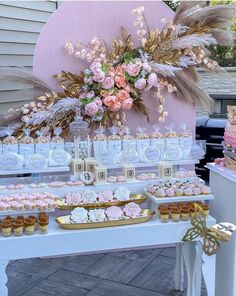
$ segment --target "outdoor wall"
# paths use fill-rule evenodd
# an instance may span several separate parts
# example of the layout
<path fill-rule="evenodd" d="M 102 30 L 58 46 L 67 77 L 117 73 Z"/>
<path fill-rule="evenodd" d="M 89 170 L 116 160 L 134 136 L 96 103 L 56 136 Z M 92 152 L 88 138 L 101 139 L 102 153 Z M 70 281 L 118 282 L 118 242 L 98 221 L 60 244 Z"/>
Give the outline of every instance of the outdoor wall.
<path fill-rule="evenodd" d="M 0 66 L 23 66 L 32 69 L 33 57 L 36 42 L 43 26 L 46 22 L 51 14 L 57 9 L 57 0 L 46 0 L 44 1 L 0 1 Z M 9 83 L 4 84 L 0 83 L 0 113 L 2 113 L 10 107 L 20 105 L 25 101 L 32 99 L 32 91 L 28 86 L 23 84 Z M 19 89 L 25 89 L 23 96 L 19 96 Z"/>

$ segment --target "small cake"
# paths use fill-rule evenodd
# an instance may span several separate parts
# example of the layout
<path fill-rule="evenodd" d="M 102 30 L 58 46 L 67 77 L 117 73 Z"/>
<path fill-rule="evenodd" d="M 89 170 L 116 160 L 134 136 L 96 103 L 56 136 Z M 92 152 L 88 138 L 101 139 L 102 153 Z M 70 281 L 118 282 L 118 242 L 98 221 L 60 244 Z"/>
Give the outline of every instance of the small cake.
<path fill-rule="evenodd" d="M 120 207 L 116 206 L 110 206 L 112 207 L 108 207 L 105 212 L 109 220 L 118 220 L 122 217 L 123 213 L 123 212 Z"/>
<path fill-rule="evenodd" d="M 63 187 L 65 184 L 65 182 L 55 181 L 57 182 L 53 182 L 49 183 L 49 186 L 52 187 L 56 188 Z"/>
<path fill-rule="evenodd" d="M 34 219 L 31 219 L 30 217 L 26 219 L 25 220 L 24 222 L 26 234 L 29 235 L 33 235 L 35 230 L 35 226 L 36 224 Z"/>
<path fill-rule="evenodd" d="M 97 201 L 97 195 L 95 191 L 91 190 L 88 190 L 82 193 L 82 198 L 83 202 L 88 203 L 93 203 Z"/>
<path fill-rule="evenodd" d="M 208 216 L 209 214 L 209 206 L 206 204 L 205 204 L 201 205 L 201 206 L 204 212 L 204 215 Z"/>
<path fill-rule="evenodd" d="M 203 194 L 210 194 L 211 192 L 210 187 L 205 185 L 204 184 L 201 188 L 202 195 Z"/>
<path fill-rule="evenodd" d="M 118 176 L 117 177 L 117 182 L 122 183 L 126 181 L 125 177 L 122 175 Z"/>
<path fill-rule="evenodd" d="M 130 191 L 125 187 L 119 187 L 119 188 L 115 190 L 114 195 L 115 198 L 120 201 L 127 200 L 131 199 L 130 198 Z"/>
<path fill-rule="evenodd" d="M 88 211 L 86 209 L 77 207 L 77 208 L 74 209 L 71 213 L 70 217 L 71 221 L 75 222 L 76 223 L 86 223 L 88 220 Z"/>
<path fill-rule="evenodd" d="M 186 187 L 184 190 L 184 195 L 188 196 L 192 196 L 193 195 L 193 191 L 191 187 Z"/>
<path fill-rule="evenodd" d="M 183 206 L 181 209 L 181 218 L 184 222 L 185 221 L 189 220 L 190 216 L 190 210 L 188 206 Z"/>
<path fill-rule="evenodd" d="M 182 188 L 177 188 L 179 187 L 175 188 L 175 195 L 178 196 L 183 196 L 184 192 Z"/>
<path fill-rule="evenodd" d="M 110 183 L 116 183 L 117 180 L 115 176 L 110 176 L 107 178 L 107 182 Z"/>
<path fill-rule="evenodd" d="M 169 197 L 174 197 L 175 196 L 175 192 L 173 188 L 171 187 L 169 188 L 167 188 L 166 191 L 166 195 Z"/>
<path fill-rule="evenodd" d="M 155 194 L 156 188 L 152 185 L 148 185 L 147 187 L 147 191 L 153 194 L 154 192 Z"/>
<path fill-rule="evenodd" d="M 102 222 L 106 220 L 106 218 L 105 211 L 102 209 L 93 209 L 95 210 L 90 210 L 89 213 L 89 220 L 92 222 Z"/>
<path fill-rule="evenodd" d="M 137 176 L 137 180 L 144 181 L 148 179 L 148 174 L 143 174 L 145 173 L 141 174 Z"/>
<path fill-rule="evenodd" d="M 135 218 L 140 216 L 141 211 L 141 207 L 135 203 L 133 202 L 129 202 L 131 203 L 126 204 L 123 210 L 126 216 L 131 218 Z"/>
<path fill-rule="evenodd" d="M 159 188 L 157 189 L 155 194 L 157 195 L 155 196 L 162 197 L 166 197 L 166 193 L 164 189 L 163 188 Z"/>
<path fill-rule="evenodd" d="M 201 193 L 201 189 L 197 187 L 196 187 L 194 188 L 193 189 L 193 195 L 200 195 Z"/>
<path fill-rule="evenodd" d="M 10 236 L 12 231 L 12 227 L 13 223 L 10 221 L 12 220 L 4 219 L 1 224 L 2 231 L 2 235 L 5 237 L 6 237 Z"/>
<path fill-rule="evenodd" d="M 178 222 L 180 219 L 180 209 L 177 207 L 172 207 L 171 212 L 171 217 L 173 222 Z"/>
<path fill-rule="evenodd" d="M 14 232 L 15 236 L 19 236 L 23 235 L 24 223 L 24 221 L 22 220 L 16 219 L 15 223 L 13 225 Z"/>
<path fill-rule="evenodd" d="M 47 217 L 39 217 L 38 221 L 40 233 L 42 234 L 46 234 L 48 231 L 48 229 L 49 221 Z"/>
<path fill-rule="evenodd" d="M 194 205 L 191 205 L 190 208 L 190 213 L 192 219 L 196 214 L 196 209 Z"/>
<path fill-rule="evenodd" d="M 163 208 L 162 208 L 159 210 L 159 214 L 161 222 L 168 222 L 169 218 L 169 209 L 165 208 L 167 209 Z"/>
<path fill-rule="evenodd" d="M 112 201 L 114 196 L 113 197 L 113 192 L 111 191 L 106 191 L 102 192 L 102 197 L 104 202 L 107 202 Z"/>

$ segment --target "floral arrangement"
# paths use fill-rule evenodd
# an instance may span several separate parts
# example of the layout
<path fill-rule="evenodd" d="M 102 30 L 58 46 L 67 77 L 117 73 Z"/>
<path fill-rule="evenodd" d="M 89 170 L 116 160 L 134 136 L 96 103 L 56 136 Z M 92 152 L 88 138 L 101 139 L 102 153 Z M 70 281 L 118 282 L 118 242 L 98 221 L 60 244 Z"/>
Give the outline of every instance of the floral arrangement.
<path fill-rule="evenodd" d="M 30 128 L 33 135 L 38 130 L 46 126 L 52 129 L 59 126 L 63 128 L 66 135 L 70 124 L 75 118 L 79 114 L 92 125 L 97 123 L 107 125 L 113 124 L 122 127 L 125 121 L 125 111 L 131 109 L 146 116 L 148 121 L 149 111 L 142 97 L 143 91 L 151 91 L 153 96 L 157 98 L 157 114 L 160 123 L 164 123 L 168 113 L 165 108 L 164 90 L 175 93 L 176 97 L 190 104 L 205 104 L 210 106 L 212 102 L 208 95 L 197 86 L 198 79 L 195 67 L 199 65 L 210 70 L 219 70 L 219 65 L 208 57 L 207 46 L 218 44 L 232 44 L 233 34 L 226 29 L 231 23 L 235 10 L 234 6 L 223 5 L 210 7 L 201 7 L 205 3 L 190 1 L 183 1 L 178 8 L 172 21 L 162 20 L 165 27 L 161 30 L 154 28 L 150 28 L 145 15 L 144 6 L 132 10 L 136 17 L 134 24 L 137 29 L 138 46 L 134 46 L 133 37 L 122 27 L 121 32 L 121 39 L 113 41 L 112 45 L 108 46 L 103 40 L 97 37 L 92 38 L 88 44 L 68 42 L 65 46 L 66 52 L 88 62 L 88 66 L 81 73 L 75 74 L 63 71 L 54 77 L 59 80 L 64 92 L 60 93 L 48 91 L 42 96 L 18 109 L 9 111 L 4 120 L 11 123 L 17 118 L 21 118 L 20 124 L 15 125 L 15 134 L 20 137 L 24 128 Z"/>

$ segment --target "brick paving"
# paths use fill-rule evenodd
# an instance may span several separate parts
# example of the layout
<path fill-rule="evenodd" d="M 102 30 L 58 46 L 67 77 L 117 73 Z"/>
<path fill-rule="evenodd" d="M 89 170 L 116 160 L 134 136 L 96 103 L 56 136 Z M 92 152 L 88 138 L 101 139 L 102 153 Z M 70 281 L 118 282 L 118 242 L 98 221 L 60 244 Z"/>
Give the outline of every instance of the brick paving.
<path fill-rule="evenodd" d="M 128 251 L 78 256 L 61 257 L 55 258 L 17 260 L 10 263 L 7 268 L 9 296 L 85 296 L 182 296 L 186 295 L 186 290 L 183 292 L 174 291 L 172 279 L 175 262 L 175 248 L 168 248 L 164 249 L 159 248 L 155 249 Z M 207 296 L 203 285 L 201 296 Z"/>

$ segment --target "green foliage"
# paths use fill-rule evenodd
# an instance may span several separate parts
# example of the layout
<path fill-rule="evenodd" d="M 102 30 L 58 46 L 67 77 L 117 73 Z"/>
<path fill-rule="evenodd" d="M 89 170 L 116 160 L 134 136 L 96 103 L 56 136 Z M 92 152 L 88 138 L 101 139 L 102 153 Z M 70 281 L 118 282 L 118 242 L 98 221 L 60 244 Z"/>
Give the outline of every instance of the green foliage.
<path fill-rule="evenodd" d="M 225 67 L 235 67 L 236 65 L 236 39 L 235 41 L 235 45 L 234 47 L 220 46 L 220 45 L 212 47 L 211 50 L 211 57 L 218 62 L 220 66 Z M 210 3 L 210 5 L 214 6 L 215 5 L 229 5 L 236 4 L 236 0 L 211 0 Z M 236 32 L 236 16 L 235 16 L 231 30 Z"/>

